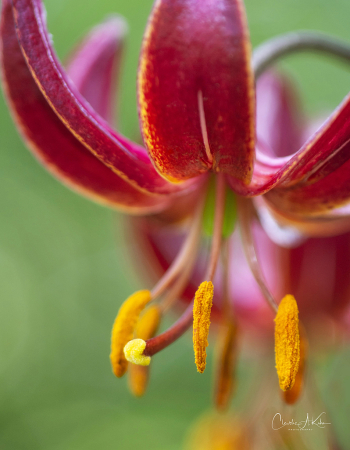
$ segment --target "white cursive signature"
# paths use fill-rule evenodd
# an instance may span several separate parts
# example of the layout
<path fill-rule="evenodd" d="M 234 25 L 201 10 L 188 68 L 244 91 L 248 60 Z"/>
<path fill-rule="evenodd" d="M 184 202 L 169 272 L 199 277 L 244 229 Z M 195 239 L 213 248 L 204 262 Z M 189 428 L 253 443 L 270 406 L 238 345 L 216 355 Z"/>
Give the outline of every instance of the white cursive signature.
<path fill-rule="evenodd" d="M 298 422 L 293 419 L 287 422 L 283 420 L 280 413 L 275 414 L 272 420 L 272 430 L 278 430 L 286 426 L 291 427 L 288 429 L 312 430 L 311 426 L 316 426 L 319 428 L 325 428 L 325 425 L 330 425 L 330 423 L 322 422 L 321 416 L 327 413 L 323 412 L 315 419 L 311 418 L 307 412 L 306 419 L 302 421 L 298 421 Z"/>

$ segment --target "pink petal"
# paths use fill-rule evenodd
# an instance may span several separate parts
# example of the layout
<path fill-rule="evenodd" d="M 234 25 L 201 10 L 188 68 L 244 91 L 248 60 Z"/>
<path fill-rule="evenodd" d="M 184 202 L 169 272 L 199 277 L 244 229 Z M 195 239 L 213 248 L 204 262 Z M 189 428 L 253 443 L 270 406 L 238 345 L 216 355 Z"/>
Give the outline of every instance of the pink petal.
<path fill-rule="evenodd" d="M 145 34 L 140 62 L 138 85 L 139 113 L 145 143 L 160 173 L 170 180 L 182 181 L 212 169 L 230 174 L 244 183 L 250 183 L 254 154 L 254 85 L 250 62 L 250 46 L 243 4 L 241 0 L 160 0 L 156 3 Z"/>
<path fill-rule="evenodd" d="M 118 81 L 122 54 L 124 37 L 127 30 L 127 26 L 124 20 L 118 16 L 107 19 L 104 23 L 93 28 L 70 57 L 66 70 L 69 77 L 73 82 L 81 94 L 90 104 L 98 114 L 112 124 L 114 115 L 115 89 Z"/>
<path fill-rule="evenodd" d="M 282 157 L 294 154 L 301 146 L 303 142 L 303 134 L 305 126 L 305 120 L 303 116 L 296 90 L 288 78 L 281 74 L 273 72 L 267 72 L 258 79 L 256 87 L 257 107 L 257 146 L 260 151 L 272 157 Z"/>
<path fill-rule="evenodd" d="M 46 29 L 44 9 L 41 0 L 13 0 L 14 15 L 18 39 L 29 68 L 39 88 L 55 112 L 66 126 L 97 158 L 123 178 L 144 191 L 165 194 L 178 191 L 179 187 L 168 183 L 156 173 L 143 148 L 131 142 L 111 129 L 108 125 L 92 108 L 80 94 L 67 77 L 54 52 Z"/>
<path fill-rule="evenodd" d="M 73 135 L 58 118 L 38 88 L 29 71 L 20 49 L 15 31 L 11 4 L 10 0 L 4 0 L 2 5 L 1 22 L 1 58 L 3 87 L 12 113 L 16 123 L 23 137 L 37 158 L 58 178 L 70 187 L 99 202 L 120 208 L 129 212 L 146 213 L 160 210 L 168 205 L 168 200 L 158 196 L 151 196 L 141 192 L 122 179 L 91 154 Z"/>

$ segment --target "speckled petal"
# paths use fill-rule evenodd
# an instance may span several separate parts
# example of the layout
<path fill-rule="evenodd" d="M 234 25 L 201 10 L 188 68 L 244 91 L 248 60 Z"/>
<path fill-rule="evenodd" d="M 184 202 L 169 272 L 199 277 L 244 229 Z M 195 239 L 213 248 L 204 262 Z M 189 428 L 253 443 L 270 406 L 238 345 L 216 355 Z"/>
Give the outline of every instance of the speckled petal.
<path fill-rule="evenodd" d="M 65 125 L 90 152 L 124 179 L 145 192 L 151 192 L 159 194 L 166 194 L 178 191 L 180 187 L 169 184 L 156 173 L 144 149 L 140 146 L 131 142 L 110 128 L 108 124 L 96 113 L 88 102 L 83 98 L 74 85 L 68 78 L 58 60 L 53 50 L 51 40 L 46 28 L 45 19 L 45 11 L 41 0 L 12 0 L 18 40 L 31 73 L 41 91 L 54 111 Z"/>
<path fill-rule="evenodd" d="M 73 135 L 57 117 L 38 88 L 29 71 L 20 49 L 15 31 L 10 0 L 4 0 L 2 4 L 1 23 L 1 66 L 3 87 L 14 119 L 24 139 L 35 155 L 48 170 L 61 181 L 73 189 L 97 201 L 129 212 L 140 213 L 159 211 L 168 205 L 169 200 L 159 196 L 151 196 L 141 192 L 122 179 L 91 154 Z"/>
<path fill-rule="evenodd" d="M 170 181 L 182 181 L 209 170 L 225 172 L 245 184 L 249 183 L 252 174 L 254 154 L 255 117 L 254 82 L 250 64 L 250 46 L 243 3 L 239 0 L 157 0 L 145 34 L 140 62 L 138 84 L 139 113 L 145 144 L 159 172 Z"/>

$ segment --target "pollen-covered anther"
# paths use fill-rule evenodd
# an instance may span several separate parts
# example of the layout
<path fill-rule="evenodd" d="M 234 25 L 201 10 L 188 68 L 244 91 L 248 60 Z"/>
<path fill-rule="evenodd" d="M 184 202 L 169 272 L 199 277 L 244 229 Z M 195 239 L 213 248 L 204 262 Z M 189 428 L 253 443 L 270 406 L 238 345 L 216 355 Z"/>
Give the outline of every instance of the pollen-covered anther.
<path fill-rule="evenodd" d="M 210 318 L 214 288 L 212 281 L 206 281 L 201 283 L 195 295 L 193 310 L 193 340 L 195 357 L 195 361 L 198 372 L 203 373 L 206 365 L 206 348 L 208 345 L 208 338 L 210 322 Z"/>
<path fill-rule="evenodd" d="M 217 349 L 217 368 L 216 385 L 214 398 L 215 404 L 218 410 L 224 410 L 228 407 L 231 396 L 235 388 L 236 380 L 234 375 L 237 355 L 237 325 L 232 318 L 228 320 L 220 325 Z"/>
<path fill-rule="evenodd" d="M 144 351 L 146 346 L 146 342 L 142 339 L 133 339 L 126 344 L 124 348 L 124 353 L 126 360 L 132 363 L 143 366 L 148 366 L 152 357 L 143 355 L 143 351 Z"/>
<path fill-rule="evenodd" d="M 300 359 L 300 344 L 298 310 L 297 304 L 295 298 L 291 295 L 287 295 L 282 300 L 279 305 L 277 314 L 275 320 L 275 346 L 276 366 L 280 387 L 283 391 L 287 391 L 293 387 L 299 367 Z"/>
<path fill-rule="evenodd" d="M 111 350 L 110 358 L 114 374 L 118 377 L 121 377 L 126 372 L 128 363 L 124 353 L 124 348 L 127 343 L 133 339 L 133 335 L 140 313 L 152 299 L 151 292 L 147 290 L 142 290 L 136 292 L 125 301 L 120 308 L 112 329 Z"/>
<path fill-rule="evenodd" d="M 299 368 L 296 376 L 294 385 L 291 389 L 282 392 L 282 397 L 285 403 L 291 405 L 296 403 L 299 399 L 302 393 L 304 383 L 306 364 L 307 355 L 308 351 L 308 342 L 305 330 L 301 323 L 299 323 L 300 345 L 300 359 Z"/>

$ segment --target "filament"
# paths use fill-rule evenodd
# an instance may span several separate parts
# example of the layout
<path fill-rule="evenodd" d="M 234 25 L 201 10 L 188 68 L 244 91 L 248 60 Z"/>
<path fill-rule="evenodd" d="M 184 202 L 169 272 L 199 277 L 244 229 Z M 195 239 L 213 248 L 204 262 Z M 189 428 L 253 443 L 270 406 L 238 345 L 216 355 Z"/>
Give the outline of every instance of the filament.
<path fill-rule="evenodd" d="M 240 231 L 245 255 L 251 271 L 265 298 L 274 312 L 277 312 L 278 308 L 277 304 L 273 296 L 267 286 L 257 257 L 254 240 L 252 234 L 252 226 L 254 211 L 252 203 L 250 199 L 245 199 L 238 196 L 237 200 L 239 219 Z"/>

